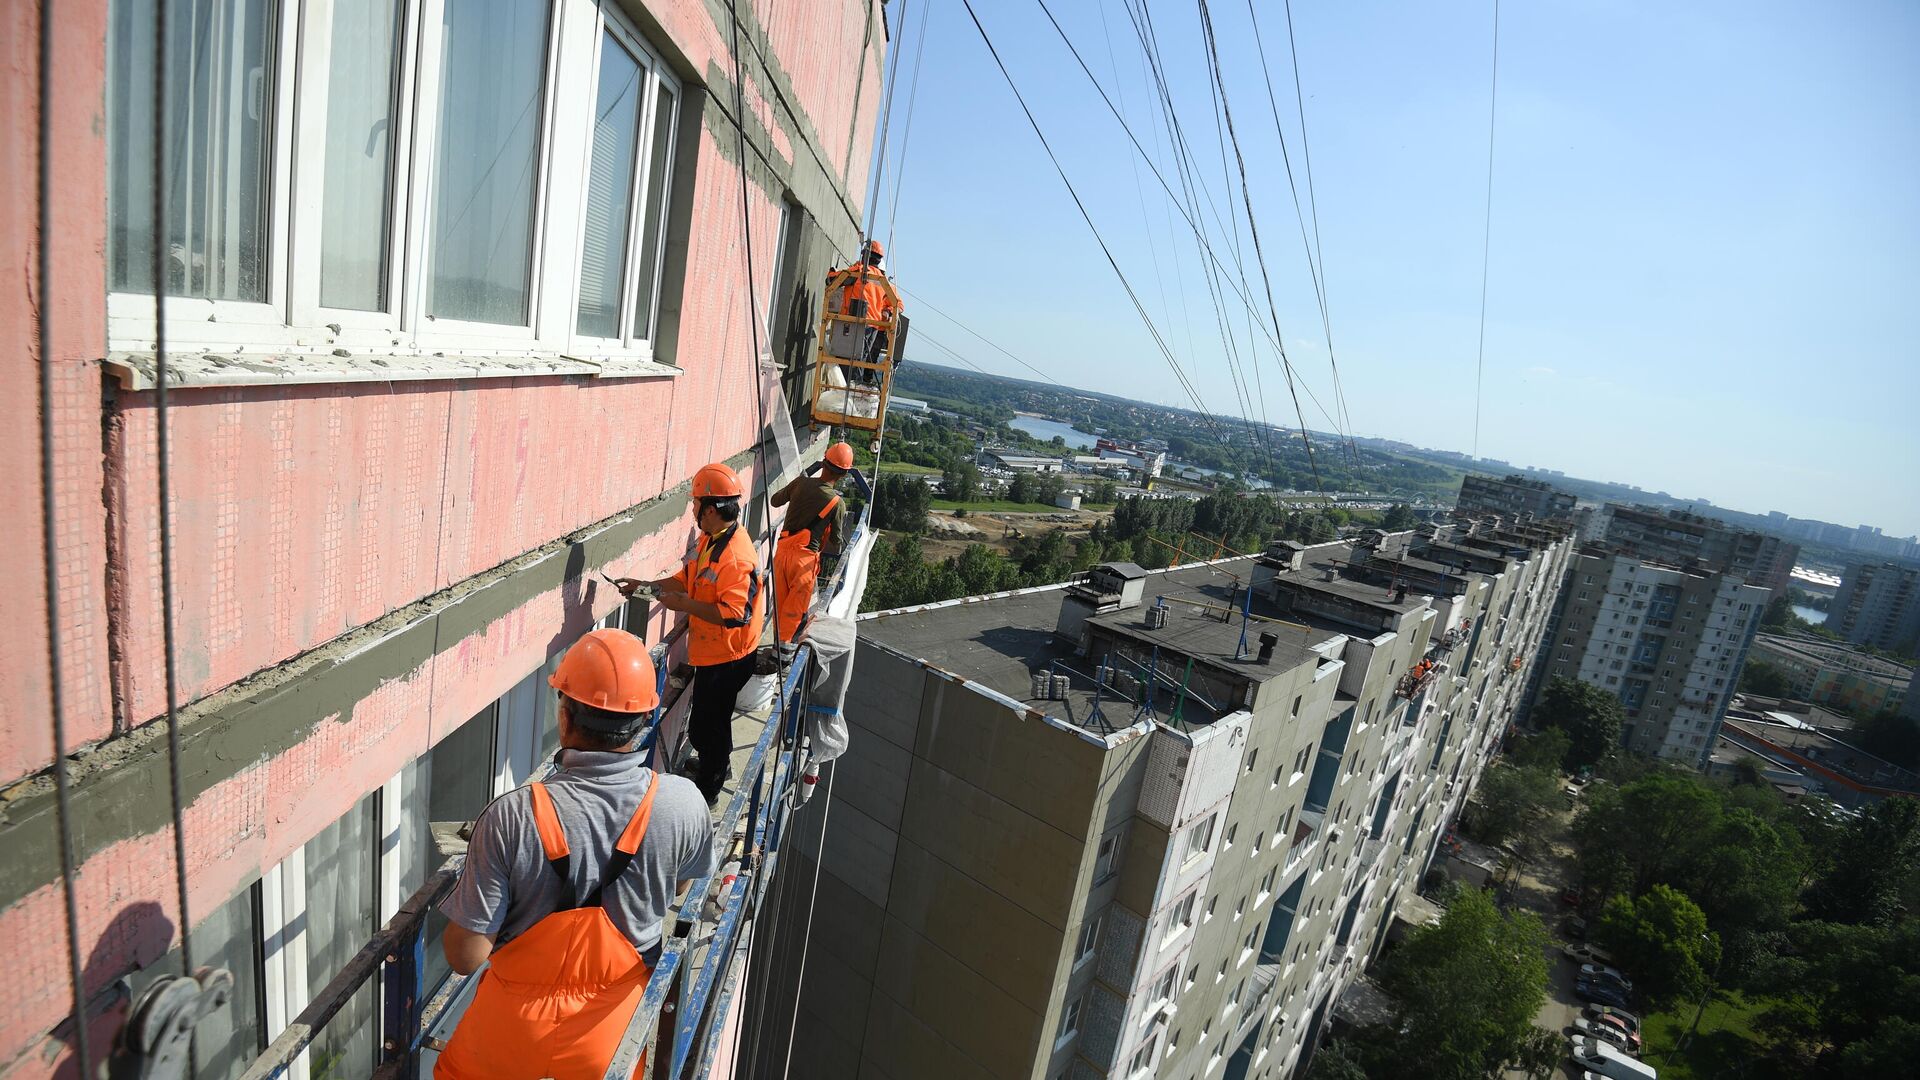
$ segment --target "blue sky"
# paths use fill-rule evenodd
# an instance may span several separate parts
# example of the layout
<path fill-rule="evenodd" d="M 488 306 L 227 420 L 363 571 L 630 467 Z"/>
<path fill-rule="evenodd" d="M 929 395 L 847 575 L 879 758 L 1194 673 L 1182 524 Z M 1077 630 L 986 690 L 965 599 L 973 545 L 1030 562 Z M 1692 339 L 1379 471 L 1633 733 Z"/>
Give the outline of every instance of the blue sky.
<path fill-rule="evenodd" d="M 1754 511 L 1872 524 L 1902 536 L 1920 530 L 1920 374 L 1920 4 L 1902 1 L 1688 3 L 1510 2 L 1502 10 L 1480 453 Z M 1334 349 L 1355 433 L 1472 451 L 1493 14 L 1490 4 L 1295 0 L 1294 12 Z M 902 286 L 1014 351 L 1062 383 L 1179 405 L 1189 404 L 1040 148 L 959 0 L 895 0 L 908 26 L 875 227 Z M 1241 412 L 1193 237 L 1032 0 L 974 0 L 975 7 L 1119 262 L 1211 412 Z M 1328 352 L 1244 0 L 1209 0 L 1285 346 L 1307 388 L 1333 408 Z M 1214 210 L 1200 204 L 1220 259 L 1234 261 L 1213 213 L 1239 215 L 1239 191 L 1223 171 L 1196 4 L 1154 2 L 1152 19 L 1178 113 Z M 1123 0 L 1047 0 L 1177 190 L 1167 139 Z M 1302 201 L 1307 199 L 1283 4 L 1254 0 Z M 952 363 L 932 343 L 949 345 L 989 372 L 1031 375 L 924 308 L 916 322 L 920 360 Z M 1275 357 L 1263 338 L 1256 357 L 1268 420 L 1295 423 Z M 906 112 L 922 15 L 929 21 L 913 111 Z M 1254 296 L 1265 296 L 1242 220 L 1239 242 Z M 1231 297 L 1244 362 L 1247 312 Z M 1309 425 L 1330 427 L 1309 402 Z"/>

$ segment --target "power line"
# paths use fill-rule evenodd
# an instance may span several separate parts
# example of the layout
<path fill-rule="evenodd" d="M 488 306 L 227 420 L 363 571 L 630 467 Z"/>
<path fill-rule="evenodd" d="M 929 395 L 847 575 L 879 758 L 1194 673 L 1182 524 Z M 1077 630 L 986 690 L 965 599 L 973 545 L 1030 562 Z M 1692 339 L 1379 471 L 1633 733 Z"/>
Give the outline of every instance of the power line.
<path fill-rule="evenodd" d="M 1149 170 L 1194 234 L 1197 242 L 1248 312 L 1250 325 L 1257 325 L 1286 363 L 1284 348 L 1275 330 L 1254 322 L 1262 314 L 1245 283 L 1236 283 L 1212 245 L 1206 238 L 1205 231 L 1195 216 L 1197 209 L 1190 212 L 1128 123 L 1043 0 L 1036 0 L 1050 22 Z M 1185 138 L 1179 127 L 1168 91 L 1164 74 L 1159 68 L 1157 49 L 1148 39 L 1149 30 L 1144 29 L 1136 19 L 1135 29 L 1147 54 L 1164 107 L 1171 114 L 1170 137 L 1174 144 L 1176 163 L 1191 159 L 1191 150 L 1185 146 Z M 1309 383 L 1300 378 L 1298 386 L 1337 430 L 1341 424 L 1317 397 Z M 1214 214 L 1215 222 L 1219 223 L 1219 213 L 1202 184 L 1200 188 Z M 1304 416 L 1296 409 L 1302 432 L 1306 431 Z M 1222 224 L 1223 234 L 1232 234 Z M 1183 187 L 1188 182 L 1183 172 Z M 1244 265 L 1240 273 L 1244 280 Z"/>
<path fill-rule="evenodd" d="M 1106 259 L 1118 278 L 1135 309 L 1197 411 L 1212 425 L 1212 415 L 1147 312 L 1054 152 L 969 0 L 962 1 L 972 21 L 1047 155 Z"/>
<path fill-rule="evenodd" d="M 1269 314 L 1274 322 L 1274 336 L 1277 343 L 1281 337 L 1269 273 L 1266 265 L 1253 210 L 1243 154 L 1237 139 L 1219 62 L 1214 32 L 1206 0 L 1198 0 L 1204 39 L 1206 43 L 1212 79 L 1219 88 L 1222 108 L 1239 173 L 1242 199 L 1246 206 L 1249 232 L 1267 295 Z M 1284 345 L 1278 345 L 1280 362 L 1301 423 L 1301 436 L 1317 491 L 1324 496 L 1325 492 L 1295 387 L 1292 365 L 1285 354 Z"/>
<path fill-rule="evenodd" d="M 1499 35 L 1499 0 L 1493 0 L 1493 39 L 1489 118 L 1488 158 L 1485 207 L 1483 223 L 1483 260 L 1479 328 L 1476 361 L 1476 387 L 1474 421 L 1473 455 L 1477 460 L 1480 429 L 1486 317 L 1490 255 L 1491 210 L 1493 198 L 1494 158 L 1497 105 L 1497 90 Z"/>
<path fill-rule="evenodd" d="M 917 306 L 924 307 L 952 323 L 959 328 L 1032 372 L 1044 381 L 1057 382 L 1053 377 L 953 316 L 895 282 L 896 290 L 912 299 Z M 922 336 L 924 331 L 915 331 L 915 336 Z"/>

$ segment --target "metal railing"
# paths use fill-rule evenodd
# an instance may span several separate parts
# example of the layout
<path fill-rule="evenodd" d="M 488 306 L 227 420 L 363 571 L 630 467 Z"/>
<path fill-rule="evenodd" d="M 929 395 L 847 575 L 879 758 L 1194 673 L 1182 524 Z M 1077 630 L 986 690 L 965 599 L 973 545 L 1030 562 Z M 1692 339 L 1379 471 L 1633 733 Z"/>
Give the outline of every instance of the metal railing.
<path fill-rule="evenodd" d="M 750 916 L 757 914 L 772 879 L 791 806 L 785 795 L 792 782 L 811 648 L 803 643 L 792 658 L 770 716 L 741 771 L 742 781 L 714 826 L 717 839 L 728 847 L 743 830 L 747 841 L 737 874 L 725 883 L 719 877 L 728 860 L 720 859 L 715 873 L 693 883 L 680 903 L 678 925 L 667 937 L 641 1002 L 606 1073 L 607 1080 L 628 1080 L 651 1045 L 655 1050 L 651 1072 L 654 1078 L 703 1076 L 715 1060 L 729 1010 L 738 991 L 734 959 Z M 287 1074 L 318 1034 L 365 985 L 377 978 L 381 989 L 378 1080 L 414 1080 L 431 1032 L 457 1002 L 473 976 L 452 975 L 437 987 L 427 987 L 427 931 L 431 912 L 452 889 L 465 856 L 459 853 L 427 879 L 250 1065 L 241 1080 L 270 1080 Z M 667 752 L 653 747 L 669 709 L 658 710 L 642 742 L 663 760 Z M 822 592 L 830 600 L 845 587 L 845 558 L 834 568 Z M 721 889 L 710 936 L 701 936 L 702 914 L 716 887 Z M 868 528 L 864 508 L 842 547 L 851 551 Z M 855 482 L 870 505 L 872 488 L 857 470 Z M 689 979 L 697 953 L 701 963 Z"/>

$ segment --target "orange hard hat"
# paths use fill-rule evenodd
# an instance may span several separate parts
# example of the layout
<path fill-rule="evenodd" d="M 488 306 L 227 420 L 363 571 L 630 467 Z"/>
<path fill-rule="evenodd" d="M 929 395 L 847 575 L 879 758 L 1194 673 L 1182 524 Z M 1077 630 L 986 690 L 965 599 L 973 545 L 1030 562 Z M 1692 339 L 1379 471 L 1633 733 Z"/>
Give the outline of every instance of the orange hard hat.
<path fill-rule="evenodd" d="M 549 684 L 567 697 L 587 705 L 617 713 L 642 713 L 654 709 L 659 702 L 655 668 L 646 644 L 633 634 L 619 629 L 604 628 L 590 631 L 571 647 L 549 679 Z"/>
<path fill-rule="evenodd" d="M 826 451 L 824 457 L 826 463 L 843 471 L 851 471 L 854 467 L 854 458 L 851 446 L 845 442 L 838 442 L 831 445 Z"/>
<path fill-rule="evenodd" d="M 723 463 L 713 463 L 702 467 L 694 474 L 691 483 L 692 495 L 695 499 L 716 498 L 736 498 L 742 495 L 743 489 L 739 479 L 733 469 Z"/>
<path fill-rule="evenodd" d="M 871 239 L 865 242 L 864 250 L 874 255 L 878 255 L 884 257 L 885 253 L 881 244 L 876 240 Z"/>

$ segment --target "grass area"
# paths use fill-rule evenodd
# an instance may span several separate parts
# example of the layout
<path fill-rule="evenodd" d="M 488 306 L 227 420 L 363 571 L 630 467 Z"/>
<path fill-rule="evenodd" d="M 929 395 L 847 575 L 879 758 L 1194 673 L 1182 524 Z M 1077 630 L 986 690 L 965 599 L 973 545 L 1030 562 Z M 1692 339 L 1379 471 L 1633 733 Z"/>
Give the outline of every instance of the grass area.
<path fill-rule="evenodd" d="M 882 461 L 879 467 L 879 472 L 883 474 L 932 475 L 942 475 L 942 470 L 938 468 L 916 465 L 903 462 L 891 461 Z"/>
<path fill-rule="evenodd" d="M 964 503 L 935 497 L 931 502 L 931 508 L 935 510 L 950 511 L 957 509 L 965 509 L 969 514 L 978 513 L 1053 513 L 1062 512 L 1059 508 L 1049 504 L 1035 503 L 1023 503 L 1004 500 L 978 500 Z"/>
<path fill-rule="evenodd" d="M 1708 1003 L 1693 1041 L 1667 1061 L 1669 1055 L 1691 1027 L 1697 1005 L 1688 1004 L 1644 1018 L 1645 1052 L 1642 1058 L 1656 1067 L 1662 1080 L 1706 1080 L 1723 1075 L 1737 1075 L 1740 1063 L 1758 1060 L 1766 1050 L 1753 1031 L 1752 1022 L 1765 1007 L 1766 1001 L 1750 1002 L 1737 992 L 1730 992 L 1725 999 Z"/>

